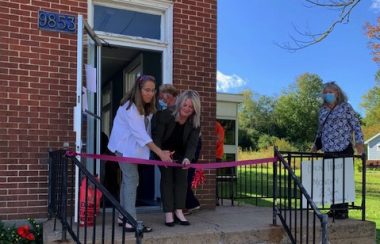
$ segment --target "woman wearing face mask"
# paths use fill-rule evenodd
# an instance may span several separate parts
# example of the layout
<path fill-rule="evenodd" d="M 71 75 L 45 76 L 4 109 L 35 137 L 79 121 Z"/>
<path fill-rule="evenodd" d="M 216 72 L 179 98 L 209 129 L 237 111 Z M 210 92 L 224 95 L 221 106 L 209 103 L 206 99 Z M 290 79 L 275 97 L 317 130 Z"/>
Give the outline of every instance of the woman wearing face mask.
<path fill-rule="evenodd" d="M 321 145 L 317 145 L 315 142 L 312 148 L 312 152 L 316 152 L 320 149 L 326 154 L 332 154 L 336 156 L 345 156 L 354 155 L 353 145 L 355 144 L 355 147 L 358 154 L 362 154 L 364 151 L 364 142 L 360 122 L 355 112 L 352 107 L 347 101 L 347 97 L 339 86 L 334 82 L 329 82 L 324 84 L 322 93 L 324 102 L 319 112 L 319 125 L 316 138 L 320 138 Z M 347 202 L 342 204 L 333 204 L 329 213 L 328 213 L 330 217 L 334 216 L 335 218 L 344 219 L 348 217 L 348 206 Z M 353 141 L 353 135 L 354 133 L 354 140 Z"/>
<path fill-rule="evenodd" d="M 178 93 L 178 91 L 173 85 L 169 84 L 162 84 L 159 88 L 159 109 L 162 110 L 167 109 L 174 110 L 176 100 Z"/>
<path fill-rule="evenodd" d="M 355 134 L 355 146 L 358 154 L 362 154 L 364 151 L 364 147 L 363 134 L 362 134 L 360 122 L 355 112 L 352 107 L 347 101 L 347 97 L 339 86 L 334 82 L 329 82 L 324 84 L 322 93 L 324 102 L 319 112 L 319 128 L 316 136 L 321 138 L 322 147 L 317 149 L 317 145 L 313 145 L 312 151 L 315 152 L 320 149 L 326 153 L 330 153 L 346 155 L 354 155 L 353 145 L 354 141 L 352 135 Z"/>

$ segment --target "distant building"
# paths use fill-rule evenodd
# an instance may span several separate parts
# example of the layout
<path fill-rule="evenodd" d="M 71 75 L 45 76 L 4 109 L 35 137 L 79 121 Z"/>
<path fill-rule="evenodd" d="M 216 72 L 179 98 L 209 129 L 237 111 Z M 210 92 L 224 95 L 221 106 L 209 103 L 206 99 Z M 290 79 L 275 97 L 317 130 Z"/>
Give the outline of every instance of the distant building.
<path fill-rule="evenodd" d="M 379 133 L 374 136 L 366 141 L 365 140 L 365 144 L 367 144 L 368 158 L 367 165 L 371 167 L 380 167 L 380 133 Z"/>

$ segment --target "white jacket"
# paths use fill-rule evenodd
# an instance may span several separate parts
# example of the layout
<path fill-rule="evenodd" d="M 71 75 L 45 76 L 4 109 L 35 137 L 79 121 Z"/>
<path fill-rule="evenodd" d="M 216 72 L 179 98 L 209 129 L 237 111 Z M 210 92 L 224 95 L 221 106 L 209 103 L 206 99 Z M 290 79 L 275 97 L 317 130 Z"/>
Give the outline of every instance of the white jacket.
<path fill-rule="evenodd" d="M 131 157 L 145 159 L 149 159 L 150 151 L 147 145 L 150 142 L 152 142 L 151 136 L 151 129 L 150 122 L 152 117 L 152 113 L 148 117 L 149 122 L 147 130 L 146 128 L 145 130 L 144 115 L 140 115 L 134 103 L 127 111 L 126 109 L 129 103 L 128 102 L 118 108 L 117 113 L 115 117 L 113 122 L 113 126 L 108 144 L 108 148 L 110 151 L 115 153 L 117 151 L 121 153 L 126 157 Z"/>

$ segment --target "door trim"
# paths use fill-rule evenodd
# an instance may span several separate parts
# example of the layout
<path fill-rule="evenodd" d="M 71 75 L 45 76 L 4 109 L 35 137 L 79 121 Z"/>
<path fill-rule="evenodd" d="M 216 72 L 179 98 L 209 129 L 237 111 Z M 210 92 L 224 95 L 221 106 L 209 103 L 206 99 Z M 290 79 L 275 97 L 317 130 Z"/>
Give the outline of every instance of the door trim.
<path fill-rule="evenodd" d="M 161 40 L 155 40 L 147 38 L 134 37 L 125 35 L 121 35 L 110 33 L 95 31 L 96 35 L 103 40 L 112 45 L 136 48 L 162 52 L 162 79 L 163 83 L 172 84 L 173 70 L 173 2 L 168 0 L 134 0 L 133 2 L 129 1 L 103 0 L 88 0 L 88 18 L 90 26 L 93 26 L 94 12 L 94 6 L 95 4 L 109 7 L 125 9 L 147 13 L 152 13 L 161 15 Z"/>

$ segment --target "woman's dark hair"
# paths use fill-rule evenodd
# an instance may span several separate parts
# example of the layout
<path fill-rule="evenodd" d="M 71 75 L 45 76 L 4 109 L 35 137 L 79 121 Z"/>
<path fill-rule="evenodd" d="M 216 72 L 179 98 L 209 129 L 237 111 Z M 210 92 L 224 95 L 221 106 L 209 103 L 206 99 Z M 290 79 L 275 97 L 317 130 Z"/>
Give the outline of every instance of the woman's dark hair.
<path fill-rule="evenodd" d="M 123 105 L 127 102 L 129 101 L 130 102 L 127 107 L 127 110 L 131 107 L 132 103 L 136 106 L 138 110 L 141 115 L 147 115 L 151 113 L 155 113 L 156 111 L 156 104 L 155 93 L 154 96 L 151 102 L 146 104 L 144 103 L 141 94 L 142 88 L 143 88 L 146 82 L 150 81 L 156 84 L 156 80 L 154 76 L 148 75 L 140 75 L 135 81 L 134 85 L 131 89 L 121 101 L 121 105 Z"/>

